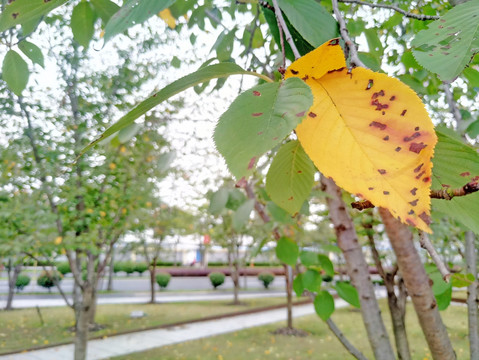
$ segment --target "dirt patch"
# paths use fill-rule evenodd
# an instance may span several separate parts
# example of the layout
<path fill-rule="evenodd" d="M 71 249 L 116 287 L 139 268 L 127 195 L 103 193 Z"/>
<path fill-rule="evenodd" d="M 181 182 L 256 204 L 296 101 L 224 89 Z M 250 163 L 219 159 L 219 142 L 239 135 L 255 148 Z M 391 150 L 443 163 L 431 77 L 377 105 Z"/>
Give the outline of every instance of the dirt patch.
<path fill-rule="evenodd" d="M 309 335 L 309 333 L 303 330 L 294 328 L 284 327 L 285 328 L 280 328 L 276 330 L 271 332 L 272 334 L 277 335 L 293 336 L 298 337 L 305 337 Z"/>

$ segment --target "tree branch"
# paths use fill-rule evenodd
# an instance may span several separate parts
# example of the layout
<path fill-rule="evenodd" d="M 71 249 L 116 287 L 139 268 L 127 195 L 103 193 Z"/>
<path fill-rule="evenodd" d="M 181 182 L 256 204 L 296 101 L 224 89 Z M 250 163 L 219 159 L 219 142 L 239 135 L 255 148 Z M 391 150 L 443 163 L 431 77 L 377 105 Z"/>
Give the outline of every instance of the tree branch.
<path fill-rule="evenodd" d="M 445 282 L 449 282 L 449 279 L 451 275 L 444 263 L 435 249 L 428 236 L 425 232 L 419 230 L 420 243 L 421 247 L 427 251 L 436 265 L 443 278 Z"/>
<path fill-rule="evenodd" d="M 364 1 L 358 0 L 339 0 L 339 2 L 345 3 L 349 3 L 367 6 L 374 8 L 384 8 L 393 10 L 405 16 L 406 17 L 415 19 L 420 20 L 436 20 L 440 18 L 439 16 L 430 15 L 416 14 L 411 13 L 404 10 L 395 5 L 383 4 L 380 3 L 378 4 L 369 3 Z"/>
<path fill-rule="evenodd" d="M 347 48 L 349 52 L 350 60 L 351 65 L 356 66 L 360 66 L 366 68 L 368 67 L 359 59 L 359 57 L 356 46 L 353 41 L 350 37 L 347 28 L 346 24 L 339 10 L 338 4 L 338 0 L 332 0 L 332 4 L 335 15 L 338 22 L 340 26 L 340 32 L 341 36 L 345 42 Z"/>
<path fill-rule="evenodd" d="M 352 355 L 357 359 L 360 360 L 367 360 L 367 359 L 357 348 L 352 345 L 336 325 L 330 317 L 326 322 L 329 328 L 341 343 L 349 352 Z"/>
<path fill-rule="evenodd" d="M 281 28 L 283 29 L 286 39 L 292 50 L 295 57 L 295 59 L 299 59 L 301 56 L 293 40 L 288 28 L 282 15 L 281 9 L 280 8 L 277 2 L 277 0 L 272 0 L 276 17 L 278 22 L 280 26 L 280 35 L 281 33 Z"/>

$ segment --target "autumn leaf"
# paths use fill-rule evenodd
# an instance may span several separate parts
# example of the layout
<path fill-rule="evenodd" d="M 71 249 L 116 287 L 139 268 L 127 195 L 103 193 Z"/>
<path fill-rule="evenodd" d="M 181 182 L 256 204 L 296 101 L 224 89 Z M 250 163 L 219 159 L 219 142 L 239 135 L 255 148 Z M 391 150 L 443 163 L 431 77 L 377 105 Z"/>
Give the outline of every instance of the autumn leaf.
<path fill-rule="evenodd" d="M 175 29 L 176 25 L 176 19 L 173 17 L 169 8 L 167 8 L 159 12 L 159 17 L 165 21 L 169 28 L 174 29 Z"/>
<path fill-rule="evenodd" d="M 413 90 L 398 80 L 363 68 L 348 70 L 338 40 L 334 39 L 292 63 L 284 77 L 300 77 L 312 88 L 314 102 L 305 119 L 296 129 L 298 139 L 319 170 L 326 176 L 333 178 L 336 183 L 347 191 L 370 201 L 375 205 L 389 209 L 395 217 L 403 222 L 429 232 L 430 212 L 431 159 L 437 140 L 432 123 L 421 101 Z"/>

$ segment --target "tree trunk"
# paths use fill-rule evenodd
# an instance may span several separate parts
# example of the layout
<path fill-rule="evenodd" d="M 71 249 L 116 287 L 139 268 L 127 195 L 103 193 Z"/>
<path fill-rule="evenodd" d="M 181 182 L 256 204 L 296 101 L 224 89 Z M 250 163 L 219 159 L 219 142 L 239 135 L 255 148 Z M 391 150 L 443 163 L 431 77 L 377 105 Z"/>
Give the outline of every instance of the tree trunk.
<path fill-rule="evenodd" d="M 410 360 L 411 358 L 405 324 L 405 312 L 398 303 L 399 299 L 395 294 L 391 296 L 388 291 L 388 304 L 391 316 L 392 323 L 394 336 L 399 360 Z"/>
<path fill-rule="evenodd" d="M 90 322 L 92 315 L 93 307 L 92 307 L 94 299 L 93 290 L 92 286 L 85 284 L 82 293 L 82 297 L 81 304 L 79 304 L 79 311 L 76 312 L 76 332 L 74 342 L 74 360 L 85 360 L 87 352 L 88 332 Z"/>
<path fill-rule="evenodd" d="M 114 260 L 115 254 L 115 249 L 113 249 L 111 255 L 111 259 L 110 257 L 108 276 L 107 291 L 112 291 L 113 289 L 113 282 L 114 270 L 114 266 L 115 258 Z"/>
<path fill-rule="evenodd" d="M 477 287 L 477 280 L 468 286 L 467 298 L 468 316 L 469 339 L 470 351 L 470 359 L 479 359 L 479 346 L 478 323 L 478 303 L 477 298 L 478 294 Z M 475 246 L 475 236 L 473 232 L 467 231 L 465 234 L 465 252 L 467 268 L 467 273 L 471 273 L 474 277 L 476 279 L 477 275 L 477 258 Z"/>
<path fill-rule="evenodd" d="M 234 305 L 238 305 L 240 304 L 239 297 L 239 267 L 237 259 L 235 259 L 233 266 L 234 270 L 232 274 L 232 278 L 234 286 L 234 298 L 233 303 Z"/>
<path fill-rule="evenodd" d="M 322 175 L 321 180 L 323 186 L 323 190 L 328 194 L 327 201 L 329 209 L 329 214 L 335 230 L 339 247 L 344 255 L 348 272 L 353 284 L 358 291 L 363 321 L 367 332 L 369 341 L 375 356 L 376 360 L 394 360 L 395 356 L 387 333 L 375 295 L 374 288 L 370 280 L 369 269 L 359 244 L 353 222 L 346 209 L 344 201 L 342 200 L 340 188 L 332 180 Z"/>
<path fill-rule="evenodd" d="M 153 304 L 156 302 L 155 295 L 156 297 L 155 287 L 156 277 L 155 279 L 156 271 L 156 264 L 157 260 L 155 259 L 149 264 L 149 268 L 148 268 L 150 276 L 150 303 Z"/>
<path fill-rule="evenodd" d="M 9 311 L 13 309 L 12 305 L 16 283 L 18 276 L 20 273 L 22 265 L 17 263 L 14 267 L 11 259 L 9 259 L 8 262 L 7 270 L 8 276 L 8 294 L 7 301 L 5 309 L 7 311 Z"/>
<path fill-rule="evenodd" d="M 387 234 L 397 258 L 398 265 L 402 275 L 408 292 L 411 298 L 421 326 L 433 358 L 442 360 L 457 359 L 453 349 L 445 327 L 440 316 L 428 277 L 413 242 L 413 237 L 412 233 L 408 227 L 395 219 L 387 209 L 380 208 L 379 211 L 384 223 Z"/>
<path fill-rule="evenodd" d="M 288 265 L 282 265 L 284 266 L 285 274 L 286 285 L 287 301 L 287 328 L 292 329 L 293 329 L 292 305 L 292 267 Z"/>

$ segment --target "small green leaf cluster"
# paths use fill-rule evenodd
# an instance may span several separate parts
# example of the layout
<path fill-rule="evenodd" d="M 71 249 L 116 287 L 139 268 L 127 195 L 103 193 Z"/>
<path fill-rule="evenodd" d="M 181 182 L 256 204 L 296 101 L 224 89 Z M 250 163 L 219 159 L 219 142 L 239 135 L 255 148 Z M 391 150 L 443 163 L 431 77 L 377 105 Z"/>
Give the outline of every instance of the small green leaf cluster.
<path fill-rule="evenodd" d="M 70 266 L 68 262 L 60 262 L 56 264 L 56 268 L 58 272 L 59 272 L 63 275 L 65 275 L 71 272 Z"/>
<path fill-rule="evenodd" d="M 31 279 L 28 275 L 24 274 L 19 274 L 16 281 L 15 285 L 15 289 L 16 287 L 17 291 L 21 291 L 28 285 L 29 285 Z"/>
<path fill-rule="evenodd" d="M 49 289 L 55 286 L 55 282 L 59 282 L 63 279 L 63 275 L 60 272 L 56 271 L 43 271 L 39 276 L 37 279 L 37 284 L 42 287 Z"/>
<path fill-rule="evenodd" d="M 225 276 L 223 273 L 219 272 L 211 272 L 208 276 L 212 285 L 214 288 L 215 289 L 223 284 L 225 280 Z"/>
<path fill-rule="evenodd" d="M 265 289 L 268 289 L 270 284 L 274 281 L 275 277 L 273 273 L 269 272 L 261 272 L 258 276 L 258 280 L 262 282 Z"/>
<path fill-rule="evenodd" d="M 158 285 L 159 285 L 160 289 L 165 289 L 168 285 L 171 278 L 171 276 L 169 273 L 163 272 L 159 272 L 156 276 L 155 278 Z"/>

